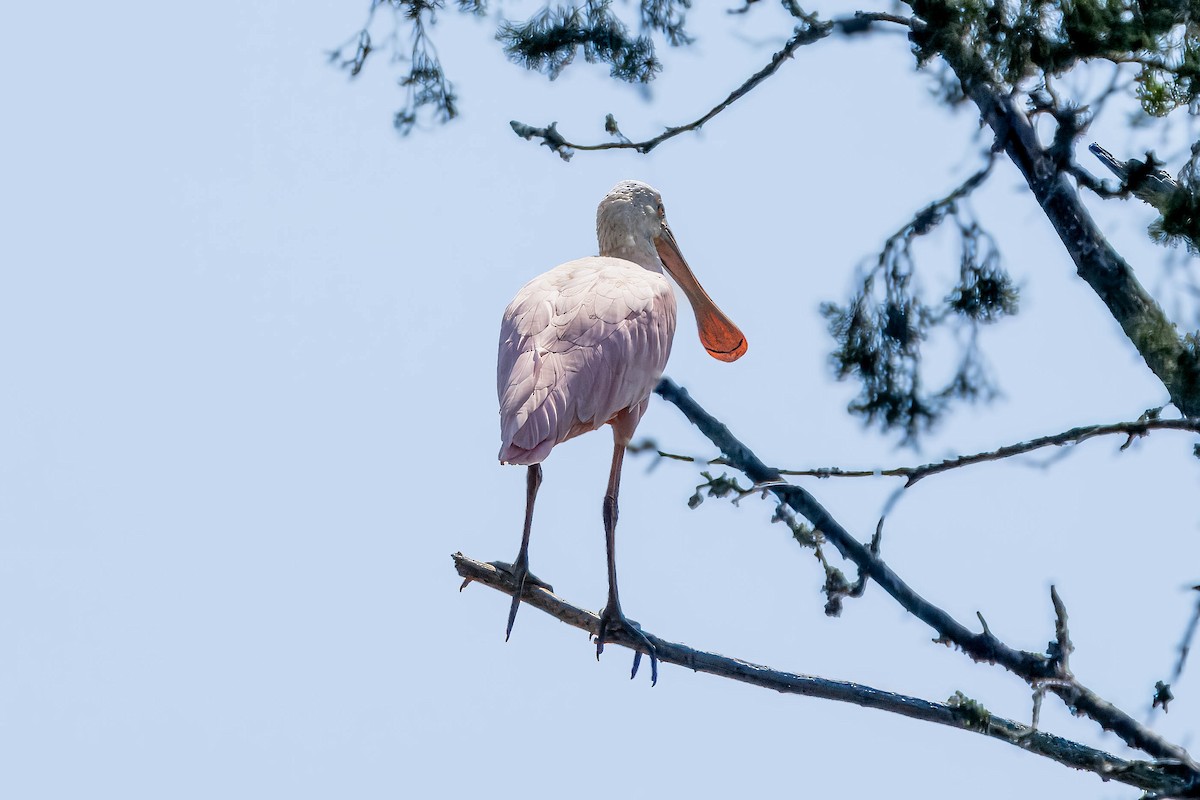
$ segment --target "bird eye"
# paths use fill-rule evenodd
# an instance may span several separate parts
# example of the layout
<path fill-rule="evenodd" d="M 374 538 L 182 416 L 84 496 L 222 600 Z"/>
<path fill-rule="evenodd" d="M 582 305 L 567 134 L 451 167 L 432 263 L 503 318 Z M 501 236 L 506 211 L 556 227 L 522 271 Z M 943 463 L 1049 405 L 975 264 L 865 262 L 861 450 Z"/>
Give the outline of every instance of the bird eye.
<path fill-rule="evenodd" d="M 663 205 L 660 201 L 657 206 L 657 213 L 660 218 L 665 217 L 665 210 Z"/>

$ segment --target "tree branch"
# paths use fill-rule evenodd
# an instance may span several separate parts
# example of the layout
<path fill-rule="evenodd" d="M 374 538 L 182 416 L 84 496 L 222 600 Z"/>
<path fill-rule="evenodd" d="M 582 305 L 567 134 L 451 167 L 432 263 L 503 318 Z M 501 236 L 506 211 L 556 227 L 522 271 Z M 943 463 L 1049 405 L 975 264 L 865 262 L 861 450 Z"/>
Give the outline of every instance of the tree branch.
<path fill-rule="evenodd" d="M 377 50 L 370 34 L 376 11 L 385 4 L 391 6 L 394 13 L 393 28 L 382 49 L 393 51 L 393 61 L 408 61 L 409 73 L 398 81 L 406 91 L 406 104 L 394 114 L 393 125 L 400 135 L 407 136 L 414 130 L 421 118 L 427 115 L 439 123 L 447 123 L 458 116 L 457 97 L 452 83 L 447 79 L 429 32 L 435 21 L 435 14 L 442 4 L 419 0 L 372 0 L 366 21 L 356 36 L 329 54 L 329 59 L 348 71 L 352 78 L 360 74 L 369 55 Z M 411 31 L 411 45 L 406 59 L 402 54 L 400 26 L 407 23 Z M 478 12 L 477 3 L 459 3 L 459 11 Z M 344 59 L 341 52 L 354 43 L 354 54 Z"/>
<path fill-rule="evenodd" d="M 1191 646 L 1197 630 L 1200 625 L 1200 597 L 1198 597 L 1193 613 L 1185 628 L 1183 636 L 1178 647 L 1178 657 L 1171 676 L 1171 683 L 1177 682 L 1181 676 L 1187 661 Z M 1195 591 L 1200 591 L 1200 585 L 1191 587 Z"/>
<path fill-rule="evenodd" d="M 1069 179 L 1070 169 L 1056 161 L 1042 145 L 1027 115 L 1018 107 L 1016 95 L 1001 88 L 991 70 L 969 42 L 946 35 L 941 55 L 996 136 L 996 142 L 1017 166 L 1075 264 L 1080 277 L 1088 283 L 1113 315 L 1154 374 L 1162 381 L 1176 407 L 1187 417 L 1200 417 L 1200 348 L 1177 333 L 1174 325 L 1135 276 L 1129 264 L 1115 250 L 1095 224 Z M 952 19 L 954 7 L 938 2 L 912 2 L 913 8 Z"/>
<path fill-rule="evenodd" d="M 1007 743 L 1075 769 L 1092 772 L 1106 780 L 1113 780 L 1147 791 L 1169 796 L 1187 790 L 1187 778 L 1172 773 L 1173 765 L 1120 759 L 1110 754 L 991 714 L 959 693 L 951 704 L 936 703 L 859 684 L 785 672 L 671 642 L 642 630 L 655 646 L 659 661 L 781 692 L 856 704 L 920 720 L 978 733 Z M 540 587 L 527 587 L 524 601 L 563 622 L 595 635 L 598 631 L 599 615 L 571 604 Z M 456 552 L 453 557 L 458 574 L 464 578 L 463 588 L 475 580 L 512 597 L 521 589 L 510 574 Z M 618 629 L 611 642 L 636 650 L 637 643 Z"/>
<path fill-rule="evenodd" d="M 606 130 L 616 141 L 593 144 L 582 144 L 569 141 L 559 133 L 554 122 L 545 127 L 536 127 L 515 120 L 509 123 L 516 134 L 527 140 L 537 139 L 565 160 L 569 160 L 575 151 L 591 151 L 617 149 L 631 149 L 645 155 L 662 143 L 683 133 L 697 130 L 775 73 L 799 48 L 816 42 L 830 35 L 834 29 L 840 29 L 847 34 L 864 32 L 871 24 L 883 22 L 908 26 L 908 18 L 885 13 L 861 11 L 849 16 L 839 17 L 826 22 L 819 21 L 814 15 L 805 19 L 781 50 L 775 53 L 767 64 L 706 113 L 694 121 L 677 126 L 668 127 L 660 135 L 641 141 L 631 141 L 620 132 L 616 121 L 611 114 L 606 117 Z"/>
<path fill-rule="evenodd" d="M 824 478 L 837 477 L 904 477 L 907 487 L 926 477 L 966 466 L 999 460 L 1028 453 L 1046 447 L 1080 443 L 1089 439 L 1118 433 L 1128 437 L 1121 449 L 1127 449 L 1135 438 L 1147 435 L 1152 430 L 1181 430 L 1200 433 L 1200 418 L 1189 418 L 1165 420 L 1148 418 L 1131 421 L 1076 427 L 1060 433 L 1040 437 L 986 451 L 917 466 L 906 466 L 883 469 L 847 469 L 836 467 L 797 469 L 771 468 L 781 476 L 800 476 Z M 696 458 L 658 450 L 652 442 L 645 442 L 630 448 L 633 452 L 654 448 L 660 457 L 678 461 L 695 462 Z M 733 466 L 726 458 L 716 458 L 705 463 L 711 464 Z"/>
<path fill-rule="evenodd" d="M 989 151 L 986 163 L 975 173 L 970 176 L 945 196 L 933 201 L 920 210 L 917 214 L 886 239 L 883 248 L 884 252 L 895 243 L 914 235 L 922 235 L 933 229 L 955 205 L 957 201 L 969 196 L 987 180 L 995 163 L 995 154 Z M 881 253 L 880 262 L 884 260 Z"/>
<path fill-rule="evenodd" d="M 953 644 L 976 661 L 998 663 L 1036 688 L 1043 687 L 1057 695 L 1073 710 L 1092 719 L 1104 729 L 1113 731 L 1127 744 L 1156 758 L 1176 761 L 1200 783 L 1200 766 L 1195 763 L 1185 749 L 1166 740 L 1084 686 L 1055 658 L 1010 647 L 989 631 L 973 633 L 943 610 L 921 597 L 873 552 L 850 534 L 802 487 L 786 483 L 777 471 L 767 466 L 722 423 L 709 414 L 680 387 L 668 378 L 663 378 L 654 391 L 675 406 L 715 445 L 723 452 L 730 463 L 805 518 L 849 560 L 890 595 L 907 611 L 934 629 L 940 642 Z"/>

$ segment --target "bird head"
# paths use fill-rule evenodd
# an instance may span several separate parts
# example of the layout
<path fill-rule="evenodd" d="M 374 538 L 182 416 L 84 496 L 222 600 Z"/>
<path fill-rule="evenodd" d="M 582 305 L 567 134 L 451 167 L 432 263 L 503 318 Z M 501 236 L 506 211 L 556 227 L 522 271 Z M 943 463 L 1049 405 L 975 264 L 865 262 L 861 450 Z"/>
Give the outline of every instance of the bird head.
<path fill-rule="evenodd" d="M 601 254 L 625 258 L 647 266 L 646 260 L 653 262 L 650 266 L 654 269 L 660 264 L 680 287 L 691 304 L 697 323 L 700 340 L 706 351 L 716 359 L 728 362 L 736 361 L 748 350 L 744 334 L 717 306 L 700 284 L 686 261 L 668 224 L 660 194 L 646 183 L 627 179 L 614 187 L 600 204 L 597 214 L 597 227 Z"/>

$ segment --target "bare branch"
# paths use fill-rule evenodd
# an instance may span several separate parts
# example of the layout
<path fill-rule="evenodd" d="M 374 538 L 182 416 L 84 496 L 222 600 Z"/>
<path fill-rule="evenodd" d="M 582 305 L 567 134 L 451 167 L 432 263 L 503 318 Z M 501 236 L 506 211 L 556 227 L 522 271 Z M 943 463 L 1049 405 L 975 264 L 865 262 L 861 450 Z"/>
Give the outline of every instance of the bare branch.
<path fill-rule="evenodd" d="M 1119 160 L 1108 151 L 1096 143 L 1091 143 L 1088 148 L 1121 182 L 1121 195 L 1131 194 L 1164 214 L 1168 212 L 1172 195 L 1184 189 L 1177 180 L 1162 168 L 1152 153 L 1147 153 L 1145 162 L 1134 158 L 1124 162 Z"/>
<path fill-rule="evenodd" d="M 1072 162 L 1064 166 L 1068 173 L 1074 177 L 1079 185 L 1087 189 L 1103 199 L 1110 199 L 1123 198 L 1127 196 L 1127 192 L 1122 191 L 1119 187 L 1115 189 L 1111 188 L 1101 180 L 1077 163 Z"/>
<path fill-rule="evenodd" d="M 655 647 L 659 661 L 781 692 L 850 703 L 985 735 L 1055 761 L 1066 766 L 1094 773 L 1105 780 L 1114 780 L 1147 791 L 1165 795 L 1176 794 L 1187 789 L 1187 780 L 1173 773 L 1173 765 L 1121 759 L 1111 754 L 992 715 L 959 693 L 951 704 L 936 703 L 859 684 L 785 672 L 668 641 L 642 630 Z M 544 589 L 527 587 L 524 601 L 563 622 L 595 635 L 598 631 L 599 615 L 571 604 Z M 464 586 L 477 581 L 510 596 L 522 590 L 513 577 L 489 564 L 456 553 L 452 556 Z M 637 642 L 618 630 L 611 643 L 636 649 Z"/>
<path fill-rule="evenodd" d="M 999 651 L 981 634 L 975 634 L 941 610 L 921 597 L 887 566 L 851 535 L 803 488 L 785 483 L 778 472 L 762 463 L 753 452 L 733 436 L 727 427 L 700 407 L 683 389 L 665 377 L 656 388 L 656 393 L 677 406 L 689 420 L 725 454 L 729 464 L 747 474 L 755 483 L 771 490 L 824 534 L 846 558 L 854 562 L 908 611 L 934 629 L 942 640 L 955 643 L 976 660 L 1002 663 L 1014 670 L 1041 678 L 1053 677 L 1047 658 L 1039 654 L 1013 650 L 1002 644 Z"/>
<path fill-rule="evenodd" d="M 609 114 L 606 119 L 605 129 L 616 141 L 593 144 L 581 144 L 568 140 L 557 131 L 555 122 L 543 128 L 513 120 L 510 124 L 516 134 L 527 140 L 537 139 L 567 161 L 576 151 L 592 151 L 618 149 L 631 149 L 643 154 L 648 153 L 662 143 L 683 133 L 697 130 L 775 73 L 801 47 L 820 41 L 837 29 L 849 34 L 862 32 L 875 23 L 891 23 L 907 26 L 911 24 L 909 18 L 881 12 L 857 12 L 853 15 L 836 18 L 827 22 L 819 21 L 814 15 L 804 19 L 781 50 L 775 53 L 766 65 L 701 117 L 682 125 L 669 127 L 657 136 L 641 141 L 632 141 L 621 133 L 614 118 Z"/>
<path fill-rule="evenodd" d="M 1063 680 L 1056 659 L 1032 652 L 1014 649 L 987 630 L 976 635 L 946 612 L 920 596 L 873 552 L 850 534 L 802 487 L 786 483 L 777 471 L 767 466 L 722 423 L 697 404 L 686 391 L 667 378 L 663 378 L 654 391 L 678 407 L 697 428 L 724 453 L 730 465 L 744 473 L 804 517 L 865 574 L 896 600 L 904 609 L 934 629 L 940 642 L 954 645 L 976 661 L 1000 664 L 1035 687 L 1043 684 L 1075 711 L 1092 719 L 1105 729 L 1113 731 L 1127 744 L 1156 758 L 1176 761 L 1200 783 L 1200 766 L 1195 763 L 1185 749 L 1166 740 L 1087 688 L 1073 677 Z"/>
<path fill-rule="evenodd" d="M 1065 605 L 1058 594 L 1056 587 L 1052 585 L 1050 589 L 1051 599 L 1055 614 L 1055 640 L 1053 654 L 1053 658 L 1057 663 L 1057 669 L 1063 676 L 1070 676 L 1069 661 L 1070 654 L 1074 651 L 1074 646 L 1070 639 L 1068 625 L 1068 617 Z"/>
<path fill-rule="evenodd" d="M 970 465 L 995 461 L 1031 452 L 1045 447 L 1077 444 L 1095 437 L 1118 434 L 1129 437 L 1121 449 L 1126 449 L 1133 438 L 1144 436 L 1151 430 L 1181 430 L 1200 433 L 1200 418 L 1171 419 L 1173 420 L 1149 419 L 1078 427 L 1059 433 L 1001 447 L 994 450 L 949 459 L 915 467 L 901 467 L 884 470 L 841 470 L 834 468 L 811 470 L 779 471 L 781 475 L 813 475 L 819 477 L 858 477 L 872 475 L 905 477 L 907 487 L 926 477 Z"/>
<path fill-rule="evenodd" d="M 1200 418 L 1169 419 L 1145 418 L 1131 421 L 1077 427 L 1058 433 L 1000 447 L 994 450 L 956 457 L 918 466 L 905 466 L 882 469 L 848 469 L 837 467 L 802 469 L 771 468 L 781 476 L 802 476 L 823 478 L 844 477 L 860 478 L 869 477 L 906 477 L 906 486 L 911 486 L 922 478 L 970 465 L 1001 460 L 1047 447 L 1072 445 L 1101 436 L 1120 434 L 1129 437 L 1120 449 L 1125 450 L 1134 438 L 1144 436 L 1153 430 L 1180 430 L 1200 433 Z M 661 458 L 695 463 L 696 458 L 655 449 Z M 735 466 L 727 459 L 719 458 L 705 462 L 711 465 Z M 653 443 L 642 443 L 630 449 L 634 452 L 654 448 Z"/>

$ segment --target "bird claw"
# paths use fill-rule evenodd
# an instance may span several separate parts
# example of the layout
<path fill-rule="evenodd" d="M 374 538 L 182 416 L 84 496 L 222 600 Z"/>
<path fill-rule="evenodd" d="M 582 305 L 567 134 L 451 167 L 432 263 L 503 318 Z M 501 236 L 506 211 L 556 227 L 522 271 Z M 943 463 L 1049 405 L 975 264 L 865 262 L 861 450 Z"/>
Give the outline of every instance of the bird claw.
<path fill-rule="evenodd" d="M 622 628 L 637 644 L 644 648 L 650 659 L 652 687 L 657 684 L 658 660 L 655 646 L 641 630 L 641 626 L 636 622 L 629 619 L 622 613 L 619 607 L 606 606 L 601 613 L 598 632 L 595 637 L 597 661 L 602 653 L 608 632 L 612 628 Z M 636 677 L 644 652 L 635 645 L 630 645 L 635 652 L 631 673 L 631 680 Z"/>
<path fill-rule="evenodd" d="M 521 580 L 518 567 L 516 565 L 501 561 L 492 561 L 487 563 L 499 570 L 507 573 L 519 582 Z M 553 593 L 553 586 L 542 580 L 532 573 L 525 569 L 524 583 L 542 588 L 549 592 Z"/>
<path fill-rule="evenodd" d="M 518 583 L 518 591 L 513 594 L 507 622 L 505 640 L 509 640 L 521 599 L 529 586 L 536 586 L 553 593 L 553 587 L 549 584 L 528 571 L 527 564 L 512 564 L 500 561 L 487 562 L 498 570 L 508 573 Z"/>

